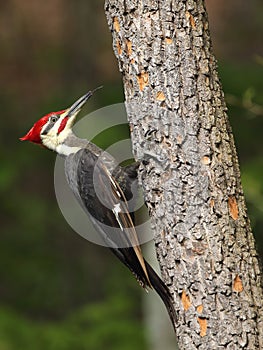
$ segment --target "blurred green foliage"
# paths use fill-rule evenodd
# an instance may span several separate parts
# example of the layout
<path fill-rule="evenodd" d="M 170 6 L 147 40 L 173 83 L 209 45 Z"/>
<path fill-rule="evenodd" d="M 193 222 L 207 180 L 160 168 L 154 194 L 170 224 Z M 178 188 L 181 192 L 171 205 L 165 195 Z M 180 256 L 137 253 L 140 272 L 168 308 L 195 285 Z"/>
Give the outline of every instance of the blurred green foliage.
<path fill-rule="evenodd" d="M 263 255 L 263 236 L 262 232 L 263 228 L 263 147 L 262 138 L 263 116 L 263 86 L 262 82 L 263 74 L 263 65 L 255 56 L 253 61 L 249 63 L 239 62 L 232 63 L 228 62 L 221 63 L 219 67 L 219 72 L 223 86 L 229 110 L 230 121 L 233 131 L 239 156 L 242 182 L 248 208 L 249 215 L 254 233 L 256 238 L 257 247 L 262 261 Z"/>
<path fill-rule="evenodd" d="M 71 230 L 59 210 L 54 193 L 53 178 L 54 154 L 18 140 L 40 116 L 52 110 L 58 110 L 68 105 L 88 89 L 104 84 L 103 93 L 98 93 L 86 108 L 91 110 L 102 106 L 123 101 L 121 81 L 111 47 L 111 37 L 104 17 L 102 0 L 73 2 L 68 0 L 25 1 L 13 1 L 0 3 L 1 82 L 0 97 L 1 110 L 0 165 L 0 220 L 1 224 L 0 249 L 0 350 L 39 349 L 56 350 L 77 349 L 94 350 L 106 349 L 111 350 L 148 349 L 142 325 L 141 292 L 134 279 L 104 248 L 89 243 Z M 241 162 L 242 179 L 259 251 L 263 254 L 262 234 L 263 224 L 263 183 L 262 142 L 263 116 L 262 57 L 254 55 L 243 47 L 238 50 L 245 55 L 238 58 L 225 57 L 219 68 L 229 108 L 229 113 Z M 108 134 L 98 135 L 94 141 L 103 147 L 107 147 L 111 134 L 118 139 L 129 131 L 125 125 L 116 130 L 107 130 Z M 240 29 L 230 21 L 232 30 Z M 222 53 L 222 45 L 216 49 Z"/>
<path fill-rule="evenodd" d="M 113 295 L 99 303 L 95 303 L 84 306 L 80 309 L 61 321 L 55 322 L 48 321 L 44 322 L 30 320 L 16 313 L 5 308 L 0 308 L 0 350 L 25 349 L 31 350 L 40 349 L 61 350 L 74 349 L 78 350 L 109 349 L 124 350 L 145 349 L 145 341 L 142 330 L 138 323 L 131 318 L 127 318 L 126 314 L 133 314 L 134 303 L 128 301 L 126 295 Z"/>

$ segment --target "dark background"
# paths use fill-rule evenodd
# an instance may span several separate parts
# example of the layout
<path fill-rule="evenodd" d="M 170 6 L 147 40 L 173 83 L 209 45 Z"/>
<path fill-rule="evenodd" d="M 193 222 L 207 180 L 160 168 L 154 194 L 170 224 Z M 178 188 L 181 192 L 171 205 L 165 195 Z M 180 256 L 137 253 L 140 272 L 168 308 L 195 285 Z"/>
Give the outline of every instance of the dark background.
<path fill-rule="evenodd" d="M 124 100 L 121 79 L 111 47 L 111 40 L 103 10 L 103 1 L 37 0 L 11 0 L 0 2 L 0 95 L 1 117 L 0 142 L 0 206 L 1 233 L 0 241 L 0 350 L 36 349 L 59 350 L 103 349 L 142 350 L 148 349 L 147 337 L 143 331 L 141 301 L 142 292 L 130 274 L 104 248 L 91 244 L 72 231 L 62 216 L 56 202 L 53 181 L 55 154 L 27 143 L 22 143 L 17 139 L 26 132 L 38 118 L 50 111 L 63 109 L 88 90 L 103 84 L 104 88 L 88 104 L 86 112 Z M 250 216 L 259 252 L 263 253 L 262 233 L 263 223 L 263 153 L 262 140 L 263 118 L 263 57 L 262 38 L 263 8 L 261 0 L 253 0 L 245 2 L 221 0 L 217 1 L 207 0 L 214 52 L 218 58 L 219 70 L 229 108 L 229 114 L 235 137 L 241 164 L 242 178 Z"/>

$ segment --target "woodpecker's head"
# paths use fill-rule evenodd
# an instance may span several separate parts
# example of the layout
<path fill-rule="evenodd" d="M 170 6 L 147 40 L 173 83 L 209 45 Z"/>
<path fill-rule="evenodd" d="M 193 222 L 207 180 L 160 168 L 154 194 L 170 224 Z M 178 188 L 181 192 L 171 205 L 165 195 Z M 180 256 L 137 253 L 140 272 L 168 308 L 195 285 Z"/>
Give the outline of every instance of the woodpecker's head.
<path fill-rule="evenodd" d="M 26 135 L 19 139 L 23 141 L 27 140 L 44 146 L 59 153 L 59 147 L 64 144 L 65 140 L 72 134 L 72 129 L 77 115 L 83 106 L 92 95 L 95 90 L 89 92 L 80 98 L 70 107 L 64 110 L 59 111 L 50 113 L 44 116 L 36 122 Z"/>

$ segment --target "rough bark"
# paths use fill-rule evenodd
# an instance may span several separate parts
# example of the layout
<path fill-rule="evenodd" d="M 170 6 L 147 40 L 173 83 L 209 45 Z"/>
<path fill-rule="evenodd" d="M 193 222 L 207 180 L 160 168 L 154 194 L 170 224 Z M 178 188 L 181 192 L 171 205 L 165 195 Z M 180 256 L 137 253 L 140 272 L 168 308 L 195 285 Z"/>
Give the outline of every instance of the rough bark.
<path fill-rule="evenodd" d="M 174 303 L 179 315 L 177 333 L 180 349 L 263 349 L 262 335 L 263 329 L 262 291 L 260 281 L 260 271 L 242 190 L 237 156 L 231 129 L 229 125 L 222 89 L 218 78 L 216 62 L 212 52 L 206 9 L 202 0 L 106 0 L 105 8 L 109 26 L 113 36 L 113 45 L 123 77 L 127 109 L 135 158 L 142 160 L 141 177 L 146 201 L 152 220 L 157 254 L 163 277 L 174 296 Z"/>

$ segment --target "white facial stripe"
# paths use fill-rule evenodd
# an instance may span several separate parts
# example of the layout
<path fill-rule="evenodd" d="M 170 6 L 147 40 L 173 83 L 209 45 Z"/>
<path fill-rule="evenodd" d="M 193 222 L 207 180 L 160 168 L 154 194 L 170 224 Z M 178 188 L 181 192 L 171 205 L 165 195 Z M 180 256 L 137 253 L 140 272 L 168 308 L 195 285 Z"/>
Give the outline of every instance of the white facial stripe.
<path fill-rule="evenodd" d="M 78 149 L 77 150 L 73 148 L 71 150 L 66 148 L 64 149 L 63 143 L 65 139 L 69 136 L 72 131 L 71 130 L 72 125 L 76 116 L 77 115 L 70 117 L 70 118 L 66 124 L 64 129 L 58 134 L 58 131 L 63 120 L 68 114 L 68 110 L 64 110 L 66 111 L 60 115 L 58 120 L 54 123 L 53 124 L 51 120 L 49 120 L 45 128 L 40 135 L 43 145 L 52 150 L 56 151 L 61 154 L 68 155 L 68 154 L 76 152 Z"/>
<path fill-rule="evenodd" d="M 61 115 L 58 120 L 55 124 L 52 125 L 54 125 L 52 129 L 52 134 L 54 131 L 55 136 L 56 134 L 57 136 L 58 130 L 63 119 L 63 118 Z"/>
<path fill-rule="evenodd" d="M 54 128 L 55 131 L 59 126 L 62 120 L 61 116 L 55 114 L 50 116 L 48 121 L 41 132 L 42 135 L 46 135 L 47 134 Z M 57 121 L 53 122 L 55 121 L 52 119 L 57 119 Z"/>

